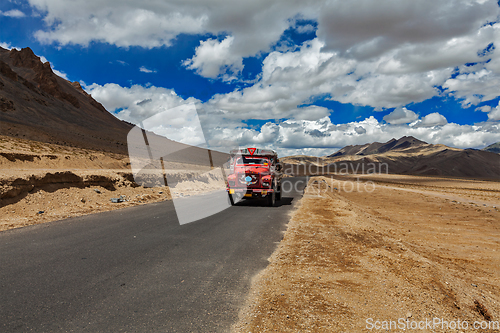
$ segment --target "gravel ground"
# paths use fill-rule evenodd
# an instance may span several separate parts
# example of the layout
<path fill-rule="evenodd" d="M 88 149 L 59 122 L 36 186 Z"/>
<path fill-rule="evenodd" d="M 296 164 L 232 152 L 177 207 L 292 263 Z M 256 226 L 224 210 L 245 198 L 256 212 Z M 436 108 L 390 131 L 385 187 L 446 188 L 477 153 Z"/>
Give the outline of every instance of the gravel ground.
<path fill-rule="evenodd" d="M 269 266 L 254 278 L 247 304 L 240 314 L 240 320 L 233 328 L 233 332 L 379 332 L 411 330 L 416 325 L 421 325 L 420 332 L 464 332 L 472 329 L 476 323 L 490 328 L 478 330 L 482 332 L 499 332 L 492 325 L 500 320 L 500 211 L 500 182 L 478 182 L 477 186 L 463 186 L 463 180 L 443 179 L 433 180 L 429 177 L 404 177 L 404 183 L 396 176 L 385 176 L 382 184 L 373 179 L 375 187 L 365 187 L 363 182 L 351 192 L 344 191 L 357 183 L 345 178 L 312 178 L 320 185 L 309 185 L 298 209 L 294 212 L 283 239 L 278 248 L 271 257 Z M 389 177 L 392 185 L 386 185 Z"/>

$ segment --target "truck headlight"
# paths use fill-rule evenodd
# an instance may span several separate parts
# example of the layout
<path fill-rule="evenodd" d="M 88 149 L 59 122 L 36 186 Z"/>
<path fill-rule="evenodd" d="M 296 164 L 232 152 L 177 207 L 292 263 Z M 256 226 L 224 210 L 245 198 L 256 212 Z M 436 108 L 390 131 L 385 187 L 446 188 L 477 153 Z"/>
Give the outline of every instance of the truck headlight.
<path fill-rule="evenodd" d="M 265 186 L 269 186 L 269 182 L 263 182 L 262 185 Z"/>

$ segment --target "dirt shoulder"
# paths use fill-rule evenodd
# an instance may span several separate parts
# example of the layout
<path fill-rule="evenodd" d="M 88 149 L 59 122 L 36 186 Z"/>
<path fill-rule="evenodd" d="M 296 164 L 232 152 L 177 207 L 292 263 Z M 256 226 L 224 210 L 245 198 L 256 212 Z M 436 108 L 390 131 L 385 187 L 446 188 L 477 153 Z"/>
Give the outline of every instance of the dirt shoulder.
<path fill-rule="evenodd" d="M 176 186 L 170 187 L 155 183 L 155 187 L 142 187 L 135 183 L 128 156 L 102 151 L 97 151 L 0 136 L 0 231 L 31 225 L 132 206 L 172 199 L 172 196 L 182 197 L 206 193 L 218 188 L 226 188 L 221 175 L 213 173 L 208 174 L 196 166 L 192 166 L 192 170 L 186 170 L 185 166 L 172 163 L 165 163 L 167 178 L 176 182 Z M 157 170 L 153 170 L 153 174 L 158 175 Z M 114 203 L 112 199 L 121 199 Z"/>
<path fill-rule="evenodd" d="M 362 189 L 349 192 L 341 191 L 346 181 L 319 177 L 321 185 L 308 187 L 299 207 L 293 214 L 282 242 L 270 259 L 270 265 L 254 279 L 248 303 L 240 315 L 240 320 L 233 328 L 233 332 L 338 332 L 385 331 L 383 324 L 393 325 L 388 331 L 402 331 L 400 325 L 414 325 L 437 318 L 448 322 L 460 320 L 462 327 L 449 328 L 442 322 L 431 328 L 427 326 L 420 332 L 465 332 L 463 321 L 467 321 L 470 330 L 475 322 L 500 321 L 500 212 L 494 208 L 500 206 L 498 183 L 486 185 L 487 189 L 475 188 L 466 193 L 452 191 L 454 196 L 460 195 L 461 201 L 433 195 L 437 188 L 418 184 L 419 193 L 401 190 L 395 186 L 376 186 L 372 193 Z M 460 183 L 447 182 L 447 188 L 464 190 Z M 479 201 L 488 198 L 486 206 L 468 203 L 465 199 Z M 497 330 L 483 328 L 482 332 L 493 332 Z M 496 202 L 491 195 L 491 191 L 496 192 Z"/>
<path fill-rule="evenodd" d="M 4 206 L 0 208 L 0 231 L 36 224 L 60 220 L 72 217 L 119 209 L 126 207 L 167 200 L 171 198 L 168 187 L 156 188 L 147 188 L 139 187 L 121 186 L 111 189 L 100 186 L 91 186 L 82 188 L 74 187 L 60 188 L 54 191 L 47 188 L 30 192 L 14 203 Z M 114 203 L 110 200 L 113 198 L 117 199 L 121 197 L 123 202 Z"/>

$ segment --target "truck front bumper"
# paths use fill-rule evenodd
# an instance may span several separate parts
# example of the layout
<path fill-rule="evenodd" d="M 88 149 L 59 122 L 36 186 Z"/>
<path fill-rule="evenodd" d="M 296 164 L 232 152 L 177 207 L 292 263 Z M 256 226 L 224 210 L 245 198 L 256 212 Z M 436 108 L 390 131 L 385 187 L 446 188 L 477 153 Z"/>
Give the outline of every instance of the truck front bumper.
<path fill-rule="evenodd" d="M 274 189 L 258 189 L 238 188 L 227 188 L 226 191 L 230 194 L 240 193 L 251 194 L 255 193 L 256 194 L 266 195 L 269 193 L 273 193 L 274 191 Z"/>

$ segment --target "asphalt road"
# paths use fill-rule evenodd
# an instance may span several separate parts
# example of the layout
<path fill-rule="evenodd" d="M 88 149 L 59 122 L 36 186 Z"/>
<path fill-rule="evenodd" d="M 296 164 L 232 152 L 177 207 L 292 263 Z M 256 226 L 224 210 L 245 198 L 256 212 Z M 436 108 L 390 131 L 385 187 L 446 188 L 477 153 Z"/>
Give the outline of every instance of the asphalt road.
<path fill-rule="evenodd" d="M 13 230 L 0 233 L 0 332 L 226 332 L 235 321 L 249 289 L 251 277 L 267 266 L 267 259 L 281 239 L 292 208 L 302 194 L 303 183 L 298 182 L 298 191 L 292 190 L 286 194 L 278 207 L 264 207 L 265 202 L 246 201 L 197 222 L 179 225 L 172 201 L 134 207 Z M 297 178 L 286 178 L 293 184 L 297 183 Z"/>

